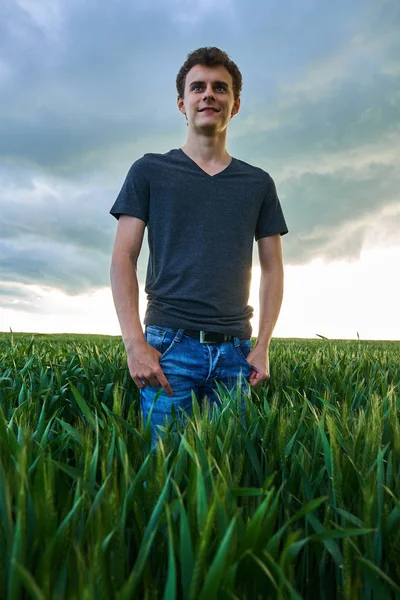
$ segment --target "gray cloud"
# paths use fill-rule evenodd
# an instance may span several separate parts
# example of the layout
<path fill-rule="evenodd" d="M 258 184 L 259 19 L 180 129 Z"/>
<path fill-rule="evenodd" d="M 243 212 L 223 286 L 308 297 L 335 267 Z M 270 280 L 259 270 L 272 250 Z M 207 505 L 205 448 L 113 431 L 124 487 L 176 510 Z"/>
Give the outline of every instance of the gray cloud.
<path fill-rule="evenodd" d="M 250 11 L 241 4 L 235 5 L 227 0 L 216 10 L 213 2 L 190 3 L 175 0 L 174 6 L 162 0 L 152 4 L 119 2 L 100 7 L 94 2 L 61 4 L 47 16 L 31 3 L 14 3 L 0 26 L 4 61 L 8 74 L 0 96 L 3 117 L 0 127 L 0 157 L 33 163 L 53 172 L 68 174 L 96 167 L 96 159 L 102 155 L 118 154 L 118 147 L 154 134 L 173 135 L 179 127 L 185 133 L 184 121 L 175 108 L 175 75 L 187 52 L 201 44 L 204 34 L 201 27 L 230 49 L 232 33 L 243 33 L 243 27 L 253 32 L 251 42 L 245 38 L 231 49 L 242 67 L 244 76 L 244 96 L 249 95 L 253 107 L 257 105 L 257 98 L 268 98 L 280 106 L 287 96 L 287 92 L 277 95 L 276 85 L 284 72 L 289 81 L 297 81 L 312 54 L 322 55 L 329 62 L 347 42 L 350 27 L 360 16 L 357 6 L 351 12 L 346 4 L 322 8 L 314 1 L 300 9 L 293 4 L 297 19 L 288 19 L 285 7 L 275 7 L 273 20 L 267 5 L 255 2 L 256 11 Z M 375 68 L 367 64 L 367 73 Z M 354 48 L 349 46 L 346 59 Z M 267 68 L 260 69 L 261 59 Z M 284 38 L 294 42 L 282 44 Z M 20 7 L 26 4 L 31 12 Z M 349 98 L 344 89 L 342 98 Z"/>
<path fill-rule="evenodd" d="M 35 291 L 27 286 L 0 284 L 0 309 L 7 309 L 34 312 L 41 313 L 40 300 L 40 295 Z"/>
<path fill-rule="evenodd" d="M 276 182 L 290 231 L 283 239 L 286 263 L 302 264 L 318 256 L 330 259 L 356 256 L 379 222 L 385 228 L 387 239 L 396 239 L 399 176 L 396 163 L 400 148 L 399 43 L 397 37 L 399 12 L 394 1 L 383 5 L 354 3 L 351 8 L 343 2 L 329 8 L 312 1 L 300 10 L 293 2 L 293 19 L 287 19 L 287 8 L 275 6 L 273 19 L 267 4 L 255 3 L 257 12 L 226 0 L 216 12 L 211 2 L 188 3 L 178 0 L 172 4 L 159 0 L 151 4 L 121 2 L 100 6 L 96 3 L 44 4 L 42 9 L 25 0 L 14 3 L 0 23 L 0 100 L 3 118 L 0 124 L 0 208 L 0 281 L 25 283 L 57 287 L 72 295 L 109 285 L 109 265 L 116 222 L 108 213 L 131 163 L 146 152 L 165 152 L 184 143 L 187 129 L 175 106 L 175 76 L 187 53 L 200 45 L 216 44 L 227 50 L 243 70 L 244 82 L 241 111 L 228 128 L 228 149 L 234 156 L 268 170 Z M 148 255 L 146 234 L 139 262 L 139 279 L 144 282 Z"/>
<path fill-rule="evenodd" d="M 284 195 L 293 199 L 288 205 L 287 216 L 293 223 L 292 235 L 285 240 L 285 254 L 290 263 L 295 264 L 304 263 L 317 256 L 329 260 L 344 258 L 357 258 L 371 230 L 377 222 L 384 219 L 384 209 L 399 207 L 398 191 L 400 184 L 400 177 L 394 166 L 373 165 L 361 172 L 348 168 L 325 175 L 309 173 L 287 181 L 283 187 Z M 396 221 L 386 222 L 386 231 L 388 236 L 393 235 L 397 228 Z M 302 209 L 301 213 L 294 204 L 294 199 Z"/>
<path fill-rule="evenodd" d="M 343 49 L 332 55 L 329 61 L 322 59 L 310 66 L 304 78 L 281 85 L 282 95 L 278 102 L 254 105 L 252 114 L 245 118 L 243 123 L 236 121 L 234 125 L 234 149 L 243 149 L 250 162 L 257 163 L 271 173 L 276 182 L 291 234 L 284 238 L 285 258 L 291 264 L 305 263 L 317 256 L 328 260 L 358 257 L 376 222 L 385 223 L 386 239 L 393 239 L 398 233 L 396 220 L 384 219 L 384 210 L 400 208 L 398 157 L 400 153 L 400 69 L 393 69 L 393 56 L 400 56 L 400 43 L 392 33 L 394 28 L 392 24 L 386 29 L 381 26 L 374 30 L 367 28 L 349 41 L 346 50 L 353 50 L 346 61 L 347 54 Z M 388 21 L 386 13 L 375 17 Z M 384 64 L 392 65 L 389 69 L 382 68 Z M 368 68 L 360 70 L 363 63 Z"/>
<path fill-rule="evenodd" d="M 78 248 L 34 239 L 28 237 L 22 244 L 15 241 L 11 244 L 2 244 L 3 253 L 0 259 L 0 269 L 3 281 L 17 281 L 28 284 L 34 283 L 59 288 L 73 294 L 92 287 L 100 287 L 108 285 L 107 272 L 104 267 L 105 260 L 99 261 L 98 253 L 92 251 L 80 252 Z"/>
<path fill-rule="evenodd" d="M 73 295 L 109 285 L 109 271 L 113 241 L 117 222 L 108 212 L 117 194 L 121 181 L 113 188 L 105 186 L 96 189 L 91 178 L 86 182 L 81 181 L 67 182 L 59 178 L 50 178 L 44 175 L 27 174 L 23 171 L 8 169 L 3 175 L 0 169 L 0 204 L 3 208 L 0 224 L 0 281 L 53 286 Z M 147 231 L 143 242 L 144 250 L 138 269 L 140 279 L 145 279 L 146 265 Z M 101 184 L 102 179 L 100 174 L 94 180 Z M 16 179 L 20 184 L 15 186 Z"/>
<path fill-rule="evenodd" d="M 84 156 L 83 169 L 96 166 L 96 155 L 135 138 L 143 137 L 149 130 L 149 124 L 143 117 L 150 114 L 156 131 L 158 122 L 163 119 L 159 104 L 159 90 L 168 88 L 171 93 L 175 83 L 159 64 L 156 75 L 157 81 L 149 79 L 155 50 L 153 39 L 148 37 L 149 26 L 159 45 L 166 42 L 166 32 L 161 20 L 147 21 L 134 5 L 122 2 L 100 8 L 97 3 L 89 2 L 84 5 L 73 2 L 62 7 L 58 38 L 47 37 L 47 33 L 51 28 L 40 27 L 28 12 L 14 3 L 7 18 L 0 25 L 1 53 L 5 66 L 5 85 L 1 87 L 2 120 L 0 126 L 0 157 L 38 165 L 48 170 L 64 174 L 81 171 Z M 92 153 L 92 162 L 87 155 Z"/>
<path fill-rule="evenodd" d="M 17 193 L 3 186 L 0 196 L 1 201 L 5 208 L 4 216 L 0 224 L 0 238 L 7 241 L 15 240 L 24 244 L 28 239 L 74 247 L 82 251 L 94 251 L 102 253 L 109 253 L 109 238 L 113 229 L 110 219 L 104 218 L 109 208 L 110 199 L 104 190 L 97 191 L 95 200 L 91 191 L 75 189 L 65 186 L 53 189 L 40 182 L 36 182 L 28 188 L 23 190 L 19 189 Z"/>

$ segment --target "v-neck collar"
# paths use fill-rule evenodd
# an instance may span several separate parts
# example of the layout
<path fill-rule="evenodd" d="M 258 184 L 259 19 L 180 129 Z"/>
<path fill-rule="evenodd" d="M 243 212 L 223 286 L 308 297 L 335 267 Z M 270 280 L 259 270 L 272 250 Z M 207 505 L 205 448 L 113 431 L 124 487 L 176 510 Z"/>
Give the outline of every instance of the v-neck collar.
<path fill-rule="evenodd" d="M 196 168 L 202 172 L 206 177 L 214 179 L 215 178 L 221 175 L 226 173 L 232 166 L 234 161 L 234 157 L 231 157 L 231 162 L 221 171 L 213 175 L 211 175 L 208 173 L 202 168 L 191 158 L 180 148 L 178 148 L 178 151 L 192 163 L 194 164 Z"/>

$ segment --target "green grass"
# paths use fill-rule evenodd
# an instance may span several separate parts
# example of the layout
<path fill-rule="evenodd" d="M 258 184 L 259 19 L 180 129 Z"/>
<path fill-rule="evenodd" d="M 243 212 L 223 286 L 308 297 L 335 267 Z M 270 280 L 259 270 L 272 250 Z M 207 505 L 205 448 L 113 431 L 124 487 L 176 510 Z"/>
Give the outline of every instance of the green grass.
<path fill-rule="evenodd" d="M 168 427 L 156 454 L 150 453 L 150 432 L 144 428 L 139 408 L 139 392 L 128 373 L 121 339 L 105 336 L 0 334 L 0 599 L 166 599 L 202 600 L 315 599 L 383 600 L 400 597 L 400 343 L 316 340 L 273 340 L 270 353 L 271 381 L 253 389 L 244 427 L 226 395 L 222 411 L 210 414 L 206 406 L 201 414 L 195 398 L 189 426 Z"/>

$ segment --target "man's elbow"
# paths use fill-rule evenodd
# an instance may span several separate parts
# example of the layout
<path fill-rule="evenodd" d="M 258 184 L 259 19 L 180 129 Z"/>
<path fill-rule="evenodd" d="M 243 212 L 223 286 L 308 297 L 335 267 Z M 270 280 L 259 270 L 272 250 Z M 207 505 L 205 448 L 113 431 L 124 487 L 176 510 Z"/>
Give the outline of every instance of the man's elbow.
<path fill-rule="evenodd" d="M 111 258 L 110 271 L 126 266 L 137 268 L 138 255 L 135 253 L 127 251 L 123 251 L 119 250 L 120 251 L 114 251 Z"/>
<path fill-rule="evenodd" d="M 270 261 L 260 265 L 261 269 L 261 275 L 264 276 L 282 277 L 283 279 L 284 273 L 284 269 L 282 260 L 278 260 Z"/>

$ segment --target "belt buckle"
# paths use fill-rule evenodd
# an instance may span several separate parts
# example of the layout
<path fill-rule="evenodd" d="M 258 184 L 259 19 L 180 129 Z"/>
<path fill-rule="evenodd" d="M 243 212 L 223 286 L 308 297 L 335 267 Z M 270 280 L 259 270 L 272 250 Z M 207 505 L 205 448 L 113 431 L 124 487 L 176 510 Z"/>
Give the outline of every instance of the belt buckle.
<path fill-rule="evenodd" d="M 200 333 L 200 343 L 215 343 L 212 341 L 208 341 L 206 337 L 208 332 L 203 330 L 201 330 Z"/>

